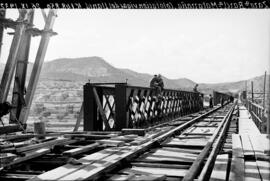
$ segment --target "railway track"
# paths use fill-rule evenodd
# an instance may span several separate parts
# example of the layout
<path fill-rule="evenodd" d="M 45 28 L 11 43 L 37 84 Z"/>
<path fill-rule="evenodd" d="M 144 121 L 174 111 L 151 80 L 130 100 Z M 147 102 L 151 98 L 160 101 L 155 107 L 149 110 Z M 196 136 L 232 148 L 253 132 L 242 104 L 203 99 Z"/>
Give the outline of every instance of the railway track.
<path fill-rule="evenodd" d="M 0 179 L 11 180 L 192 180 L 196 179 L 203 180 L 209 180 L 218 154 L 226 154 L 229 158 L 231 155 L 231 134 L 237 133 L 236 120 L 232 116 L 235 111 L 235 104 L 230 103 L 222 107 L 218 107 L 171 121 L 154 127 L 148 128 L 145 133 L 141 130 L 138 131 L 144 136 L 139 136 L 131 133 L 117 132 L 104 133 L 100 132 L 82 133 L 66 133 L 61 135 L 64 140 L 52 145 L 50 144 L 30 150 L 22 149 L 26 147 L 19 147 L 23 153 L 38 151 L 47 148 L 47 152 L 41 155 L 25 161 L 3 167 L 0 175 Z"/>

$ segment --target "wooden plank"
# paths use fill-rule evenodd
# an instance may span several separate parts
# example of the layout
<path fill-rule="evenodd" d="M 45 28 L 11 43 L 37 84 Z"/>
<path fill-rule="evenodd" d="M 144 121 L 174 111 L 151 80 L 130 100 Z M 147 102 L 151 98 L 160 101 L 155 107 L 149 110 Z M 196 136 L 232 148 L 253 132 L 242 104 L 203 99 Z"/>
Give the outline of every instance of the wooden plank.
<path fill-rule="evenodd" d="M 98 174 L 101 174 L 106 168 L 106 170 L 110 170 L 114 168 L 119 162 L 119 161 L 123 159 L 129 155 L 133 153 L 129 148 L 124 148 L 126 149 L 119 149 L 117 152 L 117 154 L 113 154 L 100 160 L 96 160 L 96 161 L 90 164 L 88 164 L 82 169 L 78 169 L 72 173 L 66 176 L 59 179 L 60 180 L 68 181 L 69 180 L 92 180 L 98 176 Z"/>
<path fill-rule="evenodd" d="M 193 126 L 199 126 L 197 127 L 202 126 L 207 126 L 211 127 L 218 126 L 218 125 L 220 121 L 216 122 L 218 121 L 213 122 L 211 121 L 202 121 L 198 123 Z"/>
<path fill-rule="evenodd" d="M 8 137 L 4 137 L 0 139 L 0 141 L 9 141 L 19 139 L 29 139 L 35 137 L 35 135 L 33 134 L 22 134 L 18 135 L 9 135 Z"/>
<path fill-rule="evenodd" d="M 212 136 L 212 134 L 210 133 L 182 133 L 185 135 L 189 135 L 187 136 L 191 135 L 194 136 L 192 135 L 203 136 Z"/>
<path fill-rule="evenodd" d="M 142 162 L 161 163 L 182 164 L 192 164 L 197 157 L 198 156 L 197 154 L 185 153 L 178 152 L 171 150 L 158 149 L 152 153 L 149 153 L 140 157 L 136 161 Z"/>
<path fill-rule="evenodd" d="M 63 177 L 77 171 L 77 170 L 84 169 L 87 165 L 88 164 L 94 163 L 94 161 L 103 159 L 104 158 L 108 157 L 111 155 L 117 154 L 119 151 L 119 149 L 115 149 L 109 148 L 104 150 L 103 150 L 86 156 L 78 160 L 78 161 L 82 163 L 82 165 L 78 165 L 66 164 L 60 167 L 58 167 L 54 169 L 44 173 L 32 178 L 33 179 L 29 179 L 33 181 L 42 180 L 58 180 Z"/>
<path fill-rule="evenodd" d="M 49 141 L 42 143 L 36 144 L 23 147 L 17 148 L 16 149 L 17 152 L 23 152 L 31 150 L 40 148 L 45 147 L 51 147 L 56 145 L 63 144 L 67 143 L 67 141 L 71 141 L 70 139 L 64 138 L 59 138 L 56 140 Z M 72 140 L 73 142 L 77 140 Z"/>
<path fill-rule="evenodd" d="M 194 127 L 201 128 L 206 128 L 210 127 L 213 128 L 217 128 L 219 126 L 216 124 L 214 125 L 194 125 Z"/>
<path fill-rule="evenodd" d="M 195 129 L 189 132 L 186 132 L 186 134 L 191 134 L 189 133 L 196 134 L 213 134 L 215 132 L 216 128 L 217 127 L 197 127 L 196 125 Z"/>
<path fill-rule="evenodd" d="M 261 135 L 249 135 L 249 138 L 254 151 L 257 167 L 258 167 L 260 175 L 262 179 L 262 180 L 267 181 L 269 180 L 270 174 L 270 162 L 269 158 L 264 161 L 262 161 L 262 158 L 266 156 L 264 153 L 265 145 L 263 144 L 264 140 L 262 139 L 266 138 Z"/>
<path fill-rule="evenodd" d="M 63 155 L 72 156 L 87 152 L 92 150 L 98 147 L 100 144 L 96 143 L 95 143 L 85 146 L 81 146 L 83 147 L 73 149 L 63 152 Z"/>
<path fill-rule="evenodd" d="M 78 131 L 78 129 L 83 118 L 84 113 L 83 112 L 84 108 L 83 105 L 85 104 L 82 103 L 79 113 L 79 114 L 77 118 L 75 126 L 73 130 L 74 132 L 77 131 Z"/>
<path fill-rule="evenodd" d="M 153 174 L 149 175 L 142 175 L 136 176 L 131 179 L 133 181 L 143 181 L 141 180 L 148 181 L 161 181 L 166 180 L 166 176 L 164 175 Z"/>
<path fill-rule="evenodd" d="M 128 144 L 132 145 L 140 145 L 145 143 L 151 140 L 150 138 L 138 138 L 133 141 Z"/>
<path fill-rule="evenodd" d="M 241 137 L 243 149 L 245 160 L 255 160 L 255 156 L 252 145 L 251 145 L 248 134 L 241 134 Z"/>
<path fill-rule="evenodd" d="M 14 132 L 22 131 L 21 126 L 13 124 L 14 125 L 2 126 L 0 128 L 0 136 L 2 134 L 6 134 Z"/>
<path fill-rule="evenodd" d="M 166 179 L 166 176 L 164 175 L 136 175 L 133 173 L 129 173 L 131 174 L 120 174 L 114 175 L 108 179 L 106 180 L 111 181 L 129 181 L 127 180 L 138 181 L 144 180 L 151 181 L 161 181 Z"/>
<path fill-rule="evenodd" d="M 263 139 L 260 139 L 261 146 L 264 146 L 262 147 L 264 151 L 264 152 L 266 155 L 270 155 L 270 134 L 261 134 L 261 138 Z"/>
<path fill-rule="evenodd" d="M 119 136 L 111 138 L 111 140 L 115 140 L 127 142 L 130 142 L 135 140 L 136 139 L 124 136 Z"/>
<path fill-rule="evenodd" d="M 169 150 L 170 152 L 170 150 L 183 153 L 187 153 L 198 154 L 201 152 L 201 149 L 191 148 L 192 149 L 185 148 L 181 148 L 167 147 L 162 147 L 163 150 Z"/>
<path fill-rule="evenodd" d="M 215 181 L 226 180 L 227 170 L 229 157 L 228 154 L 221 154 L 223 155 L 218 155 L 216 159 L 214 167 L 210 177 L 210 181 Z"/>
<path fill-rule="evenodd" d="M 25 162 L 23 161 L 27 161 L 31 159 L 36 158 L 40 156 L 44 155 L 48 153 L 50 153 L 50 149 L 48 148 L 41 148 L 41 149 L 34 151 L 25 155 L 26 156 L 20 157 L 14 160 L 10 163 L 4 166 L 6 167 L 20 163 Z M 0 170 L 3 169 L 2 167 Z"/>
<path fill-rule="evenodd" d="M 162 144 L 163 146 L 180 147 L 190 147 L 188 148 L 194 147 L 203 148 L 206 144 L 208 140 L 209 139 L 203 139 L 205 138 L 199 139 L 179 139 L 175 138 L 170 141 L 164 144 Z"/>
<path fill-rule="evenodd" d="M 255 161 L 245 161 L 245 176 L 244 180 L 247 181 L 261 181 L 260 173 L 259 172 L 257 165 Z"/>
<path fill-rule="evenodd" d="M 104 144 L 108 146 L 116 146 L 117 147 L 122 146 L 126 143 L 124 141 L 112 140 L 108 140 L 102 139 L 104 140 L 97 140 L 96 142 L 100 144 Z"/>
<path fill-rule="evenodd" d="M 180 135 L 175 137 L 181 139 L 179 140 L 184 139 L 198 139 L 209 140 L 210 138 L 210 136 L 204 136 L 190 135 Z"/>
<path fill-rule="evenodd" d="M 140 136 L 145 136 L 146 131 L 144 130 L 146 129 L 129 129 L 125 128 L 121 130 L 123 135 L 130 134 L 134 134 Z"/>
<path fill-rule="evenodd" d="M 65 134 L 64 137 L 69 138 L 73 138 L 75 137 L 82 138 L 95 140 L 95 139 L 99 140 L 97 139 L 109 139 L 113 137 L 115 137 L 118 135 L 114 134 L 103 135 L 95 134 Z"/>
<path fill-rule="evenodd" d="M 244 181 L 244 170 L 245 172 L 244 163 L 244 155 L 242 146 L 242 142 L 240 136 L 241 135 L 236 134 L 232 134 L 232 145 L 233 153 L 232 157 L 230 173 L 229 178 L 230 181 Z"/>
<path fill-rule="evenodd" d="M 252 134 L 252 135 L 256 134 L 260 134 L 260 131 L 259 130 L 251 118 L 251 116 L 246 108 L 243 105 L 243 110 L 240 110 L 240 115 L 238 123 L 239 125 L 239 134 Z"/>
<path fill-rule="evenodd" d="M 256 162 L 259 169 L 259 172 L 261 177 L 263 181 L 269 181 L 270 179 L 270 164 L 269 159 L 270 161 L 269 157 L 268 159 L 263 161 L 257 160 Z"/>
<path fill-rule="evenodd" d="M 179 177 L 185 177 L 183 176 L 187 173 L 188 169 L 173 169 L 163 168 L 147 167 L 139 167 L 133 166 L 132 168 L 128 169 L 127 168 L 127 172 L 132 172 L 136 174 L 141 174 L 145 175 L 154 174 L 158 175 L 159 174 L 168 176 Z M 124 170 L 123 172 L 125 172 Z"/>
<path fill-rule="evenodd" d="M 168 164 L 156 163 L 140 162 L 132 162 L 131 164 L 132 166 L 145 167 L 163 168 L 168 168 L 183 169 L 187 169 L 191 166 L 187 165 L 174 164 L 170 163 Z"/>
<path fill-rule="evenodd" d="M 212 116 L 208 116 L 208 118 L 221 119 L 222 119 L 226 116 L 214 115 Z"/>
<path fill-rule="evenodd" d="M 31 144 L 32 146 L 33 142 L 34 141 L 29 140 L 18 142 L 9 142 L 9 143 L 4 145 L 0 145 L 1 150 L 0 152 L 6 151 L 5 152 L 9 150 L 9 148 L 13 149 L 14 147 L 17 148 L 30 145 Z"/>
<path fill-rule="evenodd" d="M 107 181 L 127 181 L 132 179 L 133 177 L 134 179 L 135 174 L 116 174 L 107 179 Z"/>
<path fill-rule="evenodd" d="M 10 173 L 6 173 L 1 175 L 0 176 L 1 181 L 2 179 L 5 180 L 26 180 L 30 179 L 34 176 L 36 175 L 30 174 L 23 174 L 19 173 L 21 174 Z"/>

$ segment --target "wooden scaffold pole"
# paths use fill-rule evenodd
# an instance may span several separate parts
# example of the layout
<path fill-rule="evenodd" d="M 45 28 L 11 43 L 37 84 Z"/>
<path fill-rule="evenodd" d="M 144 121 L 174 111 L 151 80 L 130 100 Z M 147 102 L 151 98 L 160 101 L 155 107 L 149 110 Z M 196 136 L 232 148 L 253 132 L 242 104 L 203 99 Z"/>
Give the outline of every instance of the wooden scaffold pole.
<path fill-rule="evenodd" d="M 0 88 L 0 103 L 2 103 L 6 101 L 9 92 L 10 86 L 13 76 L 17 62 L 17 56 L 19 49 L 20 44 L 22 37 L 25 32 L 26 27 L 27 25 L 25 22 L 27 19 L 30 10 L 24 10 L 20 9 L 19 12 L 19 19 L 15 22 L 17 22 L 14 35 L 10 49 L 9 55 L 8 58 L 4 71 L 1 81 Z"/>
<path fill-rule="evenodd" d="M 32 35 L 28 32 L 29 33 L 25 32 L 23 36 L 20 44 L 19 51 L 17 57 L 17 63 L 15 77 L 13 90 L 12 101 L 12 105 L 15 106 L 11 111 L 10 116 L 10 123 L 17 123 L 17 118 L 18 120 L 22 105 L 25 105 L 24 97 L 25 91 L 25 84 L 27 69 L 31 39 Z M 32 26 L 34 18 L 34 10 L 30 10 L 29 15 L 27 19 L 27 23 L 31 26 Z"/>
<path fill-rule="evenodd" d="M 48 13 L 48 15 L 45 15 L 43 10 L 43 15 L 45 22 L 45 26 L 41 36 L 40 44 L 37 53 L 34 65 L 31 74 L 29 82 L 27 87 L 25 99 L 26 106 L 23 107 L 20 114 L 19 119 L 21 123 L 25 124 L 29 114 L 30 108 L 34 95 L 37 85 L 39 78 L 39 77 L 44 60 L 50 38 L 53 33 L 52 29 L 54 24 L 55 19 L 57 15 L 57 9 L 50 9 Z"/>
<path fill-rule="evenodd" d="M 1 56 L 2 43 L 4 31 L 4 26 L 0 26 L 0 54 Z M 4 19 L 5 18 L 6 10 L 7 9 L 0 9 L 0 19 Z"/>

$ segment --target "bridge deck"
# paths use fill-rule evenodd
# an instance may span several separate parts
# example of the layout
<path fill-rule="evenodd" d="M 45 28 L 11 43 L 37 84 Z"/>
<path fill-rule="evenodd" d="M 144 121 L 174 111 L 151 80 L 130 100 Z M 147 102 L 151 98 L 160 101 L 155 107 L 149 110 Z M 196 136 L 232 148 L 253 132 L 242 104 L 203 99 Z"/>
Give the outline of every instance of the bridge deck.
<path fill-rule="evenodd" d="M 250 114 L 245 106 L 240 106 L 239 109 L 239 134 L 247 134 L 256 135 L 261 134 L 259 130 L 253 121 Z"/>
<path fill-rule="evenodd" d="M 231 169 L 230 180 L 270 180 L 270 176 L 269 145 L 270 141 L 269 139 L 269 135 L 261 134 L 259 130 L 256 126 L 252 119 L 250 114 L 244 106 L 239 106 L 239 123 L 238 127 L 239 131 L 239 134 L 233 134 L 232 137 L 233 148 L 232 163 Z"/>
<path fill-rule="evenodd" d="M 11 162 L 4 163 L 0 169 L 0 180 L 45 180 L 91 180 L 96 179 L 107 180 L 194 180 L 193 178 L 200 180 L 228 180 L 232 181 L 251 180 L 269 180 L 270 173 L 269 150 L 269 139 L 266 134 L 260 134 L 256 126 L 253 122 L 246 108 L 240 105 L 239 113 L 234 104 L 230 103 L 222 108 L 217 107 L 188 115 L 179 119 L 158 125 L 149 129 L 123 129 L 120 131 L 108 132 L 96 131 L 69 133 L 55 133 L 49 134 L 42 140 L 31 139 L 35 136 L 30 134 L 22 135 L 11 135 L 9 138 L 3 137 L 2 140 L 6 141 L 6 145 L 0 145 L 0 153 L 21 153 Z"/>

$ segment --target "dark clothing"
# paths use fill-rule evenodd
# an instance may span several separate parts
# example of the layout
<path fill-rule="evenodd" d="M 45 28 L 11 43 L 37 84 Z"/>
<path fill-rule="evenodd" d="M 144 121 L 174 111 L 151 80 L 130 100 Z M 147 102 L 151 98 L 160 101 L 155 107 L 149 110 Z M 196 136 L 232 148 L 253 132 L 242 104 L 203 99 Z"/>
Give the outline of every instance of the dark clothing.
<path fill-rule="evenodd" d="M 230 102 L 234 102 L 234 97 L 232 96 L 230 96 Z"/>
<path fill-rule="evenodd" d="M 197 83 L 193 89 L 194 92 L 198 92 L 197 87 L 198 87 Z"/>
<path fill-rule="evenodd" d="M 221 107 L 223 107 L 224 101 L 224 99 L 222 97 L 220 101 L 221 103 Z"/>
<path fill-rule="evenodd" d="M 10 104 L 11 103 L 5 102 L 4 103 L 0 103 L 0 117 L 1 117 L 9 113 L 12 107 Z"/>
<path fill-rule="evenodd" d="M 161 116 L 161 107 L 162 97 L 161 93 L 164 88 L 164 84 L 162 78 L 157 76 L 156 76 L 150 81 L 150 87 L 156 90 L 155 91 L 154 93 L 156 98 L 154 99 L 156 99 L 155 102 L 157 103 L 156 107 L 157 111 L 157 115 L 160 116 Z"/>
<path fill-rule="evenodd" d="M 156 88 L 158 85 L 159 81 L 158 77 L 154 77 L 150 82 L 150 87 L 152 88 Z"/>
<path fill-rule="evenodd" d="M 150 87 L 153 88 L 157 90 L 157 94 L 160 95 L 162 90 L 164 89 L 164 84 L 162 78 L 156 77 L 154 77 L 150 82 Z"/>
<path fill-rule="evenodd" d="M 212 108 L 213 108 L 213 98 L 211 96 L 209 99 L 209 107 Z"/>
<path fill-rule="evenodd" d="M 164 83 L 162 79 L 163 78 L 158 78 L 158 85 L 161 89 L 162 91 L 164 88 Z"/>

